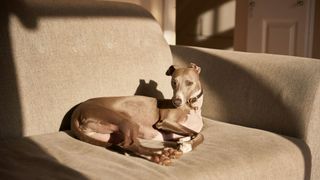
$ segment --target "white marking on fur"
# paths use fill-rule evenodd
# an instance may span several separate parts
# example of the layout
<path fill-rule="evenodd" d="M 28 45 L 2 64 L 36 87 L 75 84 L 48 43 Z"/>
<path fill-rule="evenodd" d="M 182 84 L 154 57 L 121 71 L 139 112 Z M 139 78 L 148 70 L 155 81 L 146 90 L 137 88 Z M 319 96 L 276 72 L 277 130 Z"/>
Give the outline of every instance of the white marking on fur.
<path fill-rule="evenodd" d="M 178 143 L 181 143 L 186 142 L 191 140 L 191 136 L 186 136 L 188 137 L 183 137 L 179 139 Z"/>
<path fill-rule="evenodd" d="M 175 97 L 181 99 L 181 106 L 183 106 L 186 102 L 186 100 L 183 93 L 180 91 L 177 92 Z"/>
<path fill-rule="evenodd" d="M 187 153 L 192 151 L 192 145 L 191 144 L 187 142 L 182 142 L 184 143 L 179 144 L 179 150 L 183 152 L 183 153 Z"/>
<path fill-rule="evenodd" d="M 199 90 L 192 94 L 191 98 L 198 96 L 201 92 L 201 89 L 199 89 Z"/>

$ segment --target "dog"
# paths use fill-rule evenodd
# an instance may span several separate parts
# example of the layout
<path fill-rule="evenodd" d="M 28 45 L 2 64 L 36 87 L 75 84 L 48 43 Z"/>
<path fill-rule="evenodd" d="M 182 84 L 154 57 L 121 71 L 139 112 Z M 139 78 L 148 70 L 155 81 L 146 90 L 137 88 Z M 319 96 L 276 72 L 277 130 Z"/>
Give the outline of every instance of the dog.
<path fill-rule="evenodd" d="M 141 96 L 105 97 L 90 99 L 81 103 L 77 106 L 72 114 L 71 121 L 71 129 L 76 138 L 88 143 L 105 147 L 116 146 L 144 158 L 161 165 L 170 165 L 173 159 L 179 158 L 182 154 L 190 151 L 203 142 L 204 137 L 200 132 L 203 126 L 201 113 L 201 109 L 203 102 L 203 91 L 201 85 L 199 75 L 202 69 L 195 64 L 191 63 L 188 67 L 180 68 L 173 65 L 166 71 L 166 75 L 171 76 L 171 85 L 173 89 L 173 96 L 170 101 L 173 107 L 167 108 L 161 107 L 164 102 L 151 97 Z M 172 143 L 164 144 L 165 148 L 152 148 L 143 146 L 138 139 L 155 140 Z"/>

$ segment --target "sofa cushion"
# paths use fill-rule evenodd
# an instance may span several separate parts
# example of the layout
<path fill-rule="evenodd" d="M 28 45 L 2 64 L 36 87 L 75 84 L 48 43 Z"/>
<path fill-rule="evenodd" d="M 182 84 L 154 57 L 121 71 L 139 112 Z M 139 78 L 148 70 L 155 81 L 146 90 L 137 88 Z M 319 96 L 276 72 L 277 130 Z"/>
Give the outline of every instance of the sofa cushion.
<path fill-rule="evenodd" d="M 61 121 L 67 111 L 75 105 L 89 98 L 104 96 L 114 96 L 140 94 L 153 95 L 159 98 L 169 98 L 172 94 L 170 86 L 170 78 L 165 75 L 166 70 L 172 63 L 171 51 L 163 36 L 161 28 L 154 18 L 143 8 L 132 4 L 89 0 L 16 0 L 14 1 L 5 1 L 0 8 L 1 15 L 0 42 L 0 81 L 4 83 L 0 87 L 0 121 L 4 128 L 0 132 L 0 139 L 55 132 L 59 130 Z"/>
<path fill-rule="evenodd" d="M 62 132 L 25 138 L 21 140 L 1 142 L 0 149 L 0 178 L 7 178 L 36 179 L 36 177 L 41 177 L 47 179 L 119 179 L 138 179 L 140 180 L 147 179 L 229 179 L 302 179 L 308 176 L 309 168 L 309 160 L 306 155 L 308 151 L 306 145 L 302 141 L 293 138 L 289 138 L 265 131 L 238 126 L 216 121 L 205 119 L 205 126 L 203 132 L 205 139 L 204 143 L 195 150 L 174 161 L 173 165 L 169 167 L 160 166 L 140 158 L 124 156 L 118 153 L 85 143 L 75 139 L 66 133 Z"/>

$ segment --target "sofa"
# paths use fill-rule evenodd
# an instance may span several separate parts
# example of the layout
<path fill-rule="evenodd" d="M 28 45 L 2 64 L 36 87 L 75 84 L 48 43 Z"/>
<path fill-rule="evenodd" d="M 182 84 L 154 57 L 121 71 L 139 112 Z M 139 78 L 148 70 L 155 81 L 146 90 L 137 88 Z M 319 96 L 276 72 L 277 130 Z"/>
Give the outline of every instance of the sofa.
<path fill-rule="evenodd" d="M 6 0 L 1 3 L 0 50 L 0 179 L 145 179 L 227 179 L 320 179 L 320 60 L 298 57 L 219 50 L 187 46 L 168 45 L 164 39 L 160 26 L 146 10 L 133 4 L 105 1 L 83 0 Z M 174 161 L 172 166 L 161 166 L 137 157 L 124 155 L 120 153 L 79 141 L 70 133 L 70 116 L 75 105 L 92 97 L 139 95 L 151 96 L 160 99 L 170 99 L 172 95 L 169 77 L 164 73 L 171 64 L 184 65 L 194 62 L 202 68 L 201 79 L 204 92 L 204 104 L 202 109 L 204 124 L 203 132 L 205 139 L 195 150 Z"/>

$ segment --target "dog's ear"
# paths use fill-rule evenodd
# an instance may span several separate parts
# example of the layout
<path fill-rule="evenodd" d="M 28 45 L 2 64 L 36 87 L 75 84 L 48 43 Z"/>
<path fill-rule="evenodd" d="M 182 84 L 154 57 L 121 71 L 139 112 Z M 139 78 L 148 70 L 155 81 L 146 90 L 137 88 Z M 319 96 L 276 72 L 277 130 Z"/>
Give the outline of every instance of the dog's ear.
<path fill-rule="evenodd" d="M 201 71 L 201 68 L 195 64 L 194 63 L 190 63 L 189 67 L 194 69 L 199 75 Z"/>
<path fill-rule="evenodd" d="M 169 76 L 171 76 L 174 72 L 176 69 L 174 65 L 171 65 L 167 71 L 166 70 L 166 75 Z"/>

